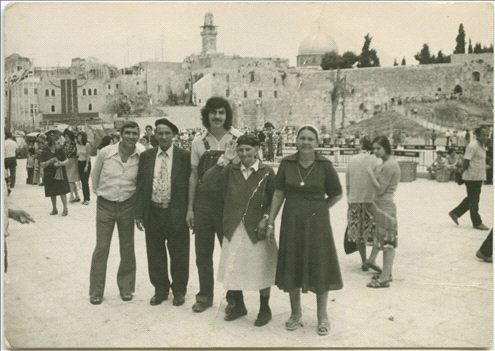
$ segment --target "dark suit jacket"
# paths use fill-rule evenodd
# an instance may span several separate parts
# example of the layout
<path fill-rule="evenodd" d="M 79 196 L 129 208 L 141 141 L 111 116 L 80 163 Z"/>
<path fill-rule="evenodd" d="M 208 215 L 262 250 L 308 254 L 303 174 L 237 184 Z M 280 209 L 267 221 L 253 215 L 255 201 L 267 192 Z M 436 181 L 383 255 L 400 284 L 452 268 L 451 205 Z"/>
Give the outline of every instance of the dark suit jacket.
<path fill-rule="evenodd" d="M 191 169 L 190 152 L 174 145 L 171 175 L 171 199 L 169 204 L 169 208 L 171 212 L 172 225 L 176 231 L 187 229 L 186 217 L 187 213 L 189 180 Z M 148 222 L 150 211 L 154 170 L 158 146 L 140 153 L 137 181 L 136 204 L 136 210 L 135 219 L 142 219 L 145 229 Z"/>

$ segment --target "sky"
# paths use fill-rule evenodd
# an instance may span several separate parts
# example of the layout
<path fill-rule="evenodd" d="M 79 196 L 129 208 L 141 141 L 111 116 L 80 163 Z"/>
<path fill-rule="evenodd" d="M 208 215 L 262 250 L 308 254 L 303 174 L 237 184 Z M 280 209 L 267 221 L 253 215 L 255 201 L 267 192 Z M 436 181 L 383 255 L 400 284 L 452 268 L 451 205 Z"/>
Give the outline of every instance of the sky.
<path fill-rule="evenodd" d="M 210 10 L 214 16 L 214 24 L 218 26 L 217 51 L 229 55 L 288 58 L 291 65 L 295 66 L 300 42 L 307 36 L 320 30 L 334 38 L 341 54 L 349 50 L 360 54 L 367 32 L 372 36 L 371 48 L 376 50 L 382 66 L 392 66 L 395 57 L 399 63 L 405 56 L 407 65 L 418 64 L 413 55 L 421 50 L 424 43 L 428 43 L 432 53 L 436 54 L 440 49 L 445 54 L 451 54 L 455 47 L 459 24 L 463 23 L 466 34 L 466 43 L 470 37 L 473 45 L 477 42 L 487 46 L 493 43 L 494 13 L 492 2 L 303 2 L 137 2 L 19 2 L 7 4 L 2 0 L 4 57 L 14 53 L 31 58 L 37 67 L 70 66 L 72 57 L 96 57 L 101 61 L 121 67 L 131 66 L 141 61 L 155 60 L 159 61 L 182 62 L 185 56 L 201 53 L 200 27 L 203 23 L 205 13 Z"/>

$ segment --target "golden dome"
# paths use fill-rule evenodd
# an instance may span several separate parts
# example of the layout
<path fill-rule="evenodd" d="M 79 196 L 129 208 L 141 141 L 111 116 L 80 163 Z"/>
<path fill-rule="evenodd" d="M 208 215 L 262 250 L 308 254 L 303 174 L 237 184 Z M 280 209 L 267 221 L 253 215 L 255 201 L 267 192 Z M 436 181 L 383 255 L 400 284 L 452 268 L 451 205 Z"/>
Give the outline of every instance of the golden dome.
<path fill-rule="evenodd" d="M 338 48 L 336 43 L 334 39 L 330 36 L 319 31 L 318 33 L 310 35 L 303 39 L 299 47 L 299 55 L 312 55 L 317 54 L 322 55 L 328 52 L 334 51 L 338 54 Z"/>

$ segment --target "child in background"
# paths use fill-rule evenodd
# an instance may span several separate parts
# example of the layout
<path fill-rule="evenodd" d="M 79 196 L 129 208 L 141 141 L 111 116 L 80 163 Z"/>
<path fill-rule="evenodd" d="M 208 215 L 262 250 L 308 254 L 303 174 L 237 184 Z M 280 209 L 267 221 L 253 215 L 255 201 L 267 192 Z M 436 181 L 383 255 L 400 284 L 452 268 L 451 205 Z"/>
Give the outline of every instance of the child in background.
<path fill-rule="evenodd" d="M 33 179 L 35 163 L 36 155 L 35 148 L 31 144 L 28 149 L 27 159 L 26 164 L 27 173 L 28 177 L 26 181 L 27 184 L 33 184 Z"/>

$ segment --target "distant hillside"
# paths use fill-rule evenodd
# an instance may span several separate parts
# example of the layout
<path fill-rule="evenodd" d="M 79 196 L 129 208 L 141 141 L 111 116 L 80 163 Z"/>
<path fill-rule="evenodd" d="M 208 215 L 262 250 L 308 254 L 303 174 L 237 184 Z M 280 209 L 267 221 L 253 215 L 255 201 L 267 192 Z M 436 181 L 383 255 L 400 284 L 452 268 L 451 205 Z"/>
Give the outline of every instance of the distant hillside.
<path fill-rule="evenodd" d="M 371 136 L 384 135 L 388 135 L 392 132 L 398 130 L 406 132 L 408 136 L 415 137 L 419 137 L 423 135 L 426 128 L 406 117 L 394 111 L 386 111 L 388 112 L 380 113 L 371 118 L 349 126 L 344 129 L 344 133 L 354 133 L 356 132 L 365 133 Z"/>

